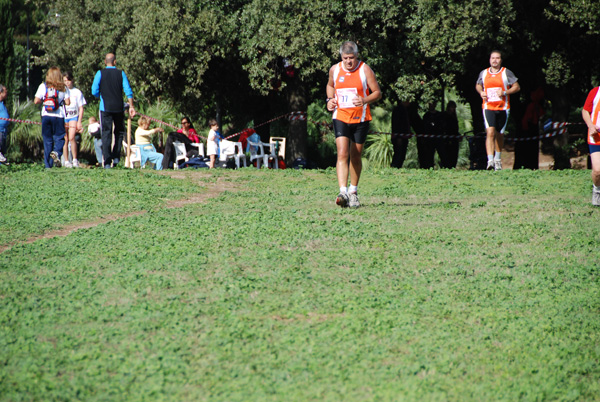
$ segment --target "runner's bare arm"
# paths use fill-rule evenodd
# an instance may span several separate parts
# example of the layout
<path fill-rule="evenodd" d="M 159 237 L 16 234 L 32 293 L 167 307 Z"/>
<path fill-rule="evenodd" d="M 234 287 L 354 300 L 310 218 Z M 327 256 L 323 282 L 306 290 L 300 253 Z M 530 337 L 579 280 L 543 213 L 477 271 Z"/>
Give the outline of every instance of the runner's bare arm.
<path fill-rule="evenodd" d="M 482 99 L 486 99 L 487 97 L 487 96 L 484 90 L 483 91 L 483 86 L 480 84 L 476 84 L 476 91 L 478 92 Z"/>
<path fill-rule="evenodd" d="M 356 106 L 361 106 L 364 104 L 368 104 L 373 103 L 381 99 L 382 95 L 380 88 L 375 75 L 373 71 L 370 67 L 366 66 L 365 71 L 367 82 L 368 87 L 371 92 L 368 96 L 362 99 L 362 104 Z"/>
<path fill-rule="evenodd" d="M 327 101 L 327 109 L 330 111 L 334 111 L 337 106 L 337 101 L 335 98 L 335 91 L 333 75 L 334 75 L 334 67 L 336 66 L 332 66 L 329 72 L 329 78 L 328 83 L 326 87 Z"/>

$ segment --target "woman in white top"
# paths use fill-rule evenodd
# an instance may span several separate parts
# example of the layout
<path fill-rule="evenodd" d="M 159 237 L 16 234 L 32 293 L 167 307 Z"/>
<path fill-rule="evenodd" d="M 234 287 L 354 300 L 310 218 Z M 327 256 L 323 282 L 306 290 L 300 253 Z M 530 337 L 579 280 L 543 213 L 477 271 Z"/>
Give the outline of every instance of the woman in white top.
<path fill-rule="evenodd" d="M 70 105 L 70 94 L 69 90 L 64 83 L 62 73 L 58 67 L 53 67 L 48 70 L 44 81 L 38 88 L 35 94 L 34 101 L 35 104 L 42 104 L 42 135 L 44 147 L 44 160 L 46 169 L 54 166 L 61 167 L 60 158 L 62 154 L 65 138 L 64 109 L 62 105 Z"/>
<path fill-rule="evenodd" d="M 64 161 L 64 167 L 79 167 L 79 163 L 77 158 L 78 152 L 76 138 L 75 140 L 76 133 L 82 133 L 83 129 L 82 122 L 84 110 L 84 105 L 86 105 L 86 101 L 81 91 L 74 87 L 72 74 L 67 70 L 63 75 L 64 84 L 70 90 L 70 104 L 65 106 L 65 128 L 66 132 L 65 139 L 65 144 L 63 149 Z M 69 143 L 71 145 L 72 161 L 73 159 L 72 165 L 69 159 Z"/>

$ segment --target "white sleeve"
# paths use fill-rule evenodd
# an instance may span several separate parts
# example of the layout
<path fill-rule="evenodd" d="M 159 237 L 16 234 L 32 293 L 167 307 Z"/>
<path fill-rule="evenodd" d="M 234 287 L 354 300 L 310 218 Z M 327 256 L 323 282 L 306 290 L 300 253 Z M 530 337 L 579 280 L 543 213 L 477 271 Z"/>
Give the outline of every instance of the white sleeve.
<path fill-rule="evenodd" d="M 42 83 L 38 88 L 34 96 L 42 100 L 43 100 L 44 97 L 46 92 L 46 88 L 44 83 Z"/>

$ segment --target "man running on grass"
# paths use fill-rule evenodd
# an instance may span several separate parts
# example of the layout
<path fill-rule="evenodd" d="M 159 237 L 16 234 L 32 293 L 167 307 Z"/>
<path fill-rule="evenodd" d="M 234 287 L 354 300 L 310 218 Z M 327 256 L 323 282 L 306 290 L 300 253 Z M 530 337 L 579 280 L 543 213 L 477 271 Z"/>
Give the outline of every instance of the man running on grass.
<path fill-rule="evenodd" d="M 592 178 L 593 182 L 592 205 L 596 206 L 600 206 L 600 87 L 594 87 L 589 93 L 584 105 L 582 112 L 583 119 L 588 129 L 588 142 L 591 162 L 592 164 Z"/>
<path fill-rule="evenodd" d="M 345 207 L 358 208 L 360 204 L 357 194 L 362 165 L 361 156 L 371 120 L 370 105 L 381 98 L 381 92 L 374 73 L 370 67 L 358 59 L 358 48 L 355 42 L 347 41 L 340 46 L 340 54 L 342 61 L 332 66 L 329 72 L 329 80 L 326 88 L 327 96 L 327 109 L 333 113 L 333 126 L 336 140 L 337 156 L 336 170 L 340 192 L 336 199 L 336 204 Z M 347 187 L 350 173 L 350 188 Z"/>
<path fill-rule="evenodd" d="M 510 109 L 509 95 L 515 94 L 520 91 L 520 87 L 517 81 L 518 79 L 511 71 L 502 66 L 502 57 L 500 52 L 495 50 L 490 54 L 490 67 L 482 71 L 479 75 L 476 85 L 476 89 L 483 100 L 482 108 L 486 131 L 486 148 L 488 161 L 487 169 L 502 170 L 501 153 L 504 143 L 504 133 L 508 120 Z"/>

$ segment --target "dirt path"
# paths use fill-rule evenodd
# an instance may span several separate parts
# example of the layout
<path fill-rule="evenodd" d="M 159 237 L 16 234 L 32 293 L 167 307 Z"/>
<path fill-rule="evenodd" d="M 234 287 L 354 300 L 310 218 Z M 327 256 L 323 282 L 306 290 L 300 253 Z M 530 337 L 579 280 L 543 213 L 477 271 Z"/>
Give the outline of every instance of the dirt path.
<path fill-rule="evenodd" d="M 12 242 L 4 245 L 0 245 L 0 254 L 19 244 L 29 244 L 42 239 L 61 237 L 66 236 L 78 230 L 91 228 L 109 222 L 136 216 L 140 216 L 145 214 L 149 211 L 144 210 L 142 211 L 136 211 L 120 214 L 106 216 L 89 221 L 75 222 L 64 226 L 59 229 L 49 231 L 42 234 L 33 236 L 25 240 Z M 171 200 L 166 203 L 165 208 L 179 208 L 189 204 L 196 204 L 203 203 L 210 199 L 218 196 L 225 191 L 236 191 L 237 187 L 232 183 L 220 177 L 214 185 L 210 186 L 206 191 L 200 194 L 194 194 L 184 199 L 178 200 Z M 169 171 L 162 173 L 176 179 L 189 179 L 191 175 Z M 197 184 L 206 185 L 205 181 Z"/>

